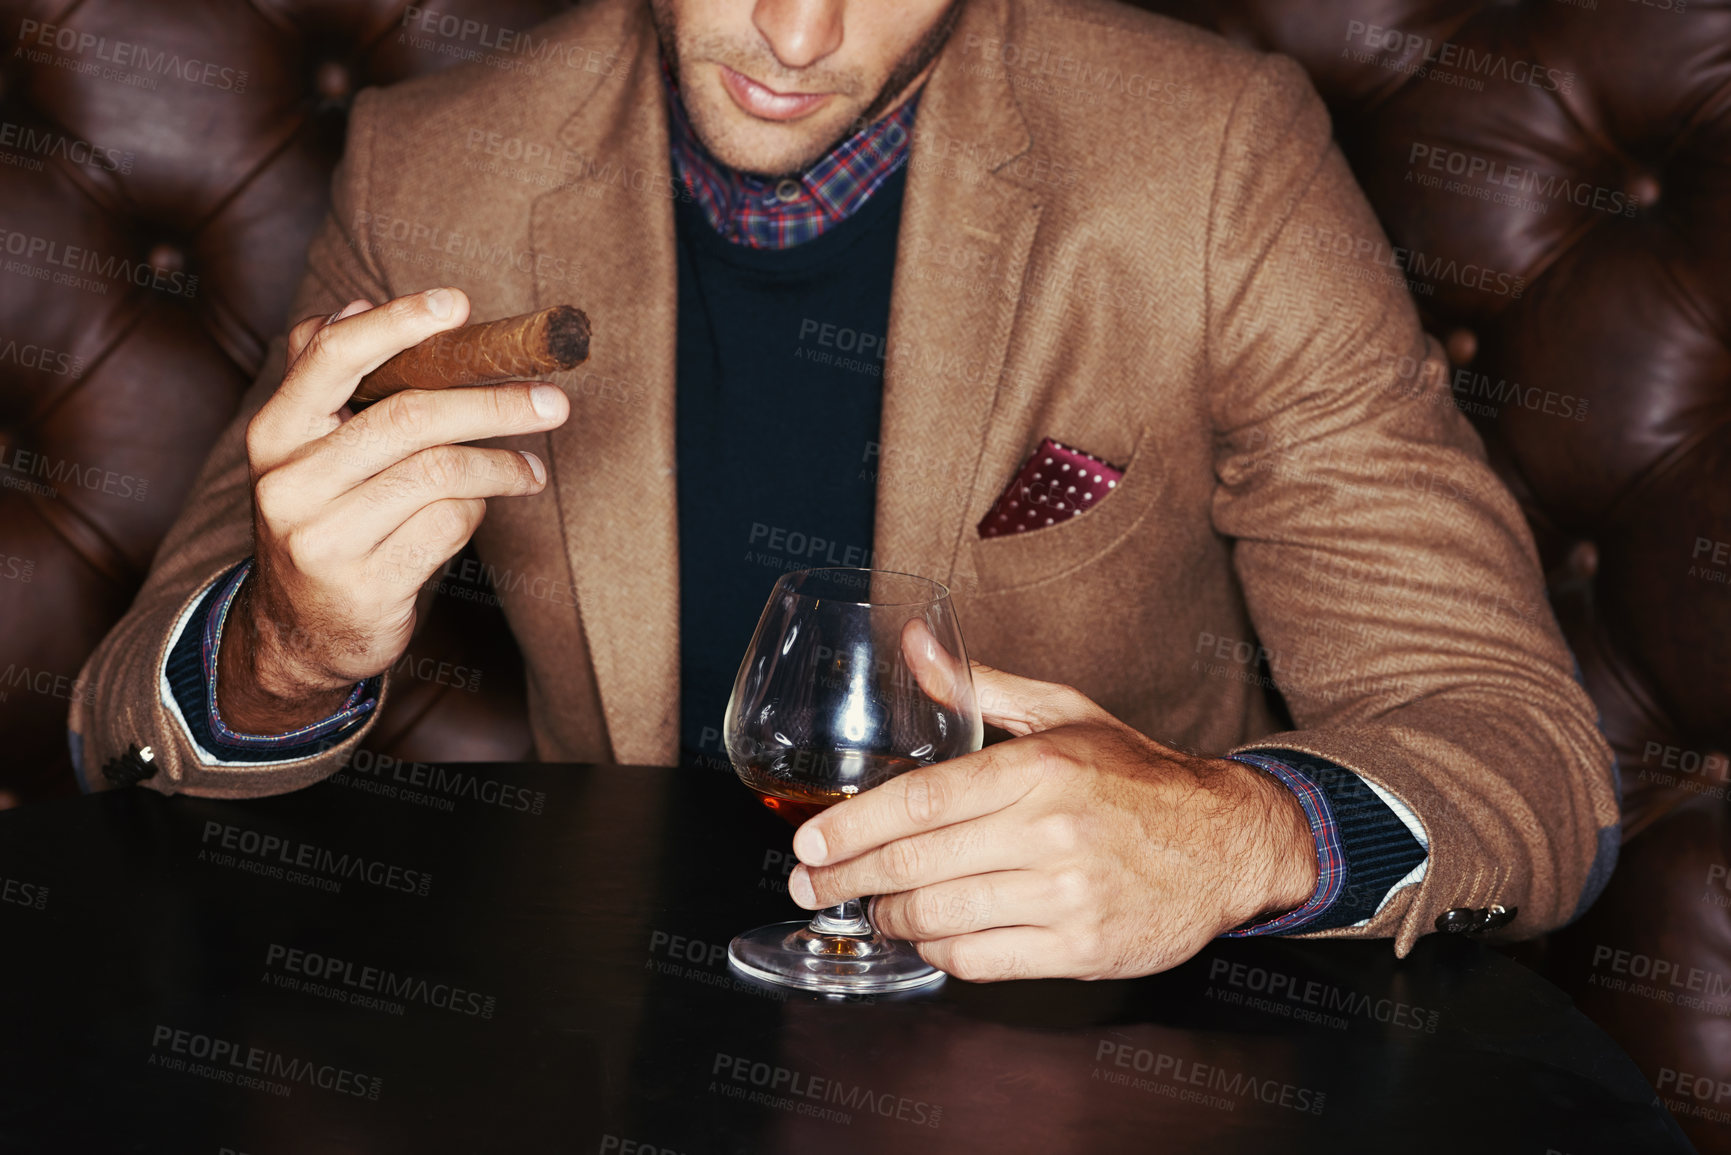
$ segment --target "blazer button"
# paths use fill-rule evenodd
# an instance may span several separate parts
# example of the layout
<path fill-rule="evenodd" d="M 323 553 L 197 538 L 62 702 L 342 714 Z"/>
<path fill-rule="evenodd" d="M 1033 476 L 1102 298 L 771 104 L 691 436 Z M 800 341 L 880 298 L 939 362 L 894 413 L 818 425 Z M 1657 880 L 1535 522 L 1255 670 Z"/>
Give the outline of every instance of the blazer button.
<path fill-rule="evenodd" d="M 1499 929 L 1512 921 L 1518 913 L 1518 907 L 1504 907 L 1498 903 L 1485 908 L 1454 908 L 1439 916 L 1434 923 L 1440 932 L 1475 935 Z"/>
<path fill-rule="evenodd" d="M 1438 916 L 1434 923 L 1438 931 L 1455 934 L 1470 933 L 1475 929 L 1478 921 L 1475 911 L 1469 908 L 1453 908 Z"/>
<path fill-rule="evenodd" d="M 1479 923 L 1477 930 L 1481 932 L 1494 931 L 1510 923 L 1518 913 L 1518 907 L 1505 908 L 1499 904 L 1494 904 L 1479 912 Z"/>
<path fill-rule="evenodd" d="M 113 785 L 121 787 L 133 785 L 154 775 L 158 768 L 155 764 L 153 747 L 131 743 L 125 753 L 115 756 L 103 765 L 102 772 Z"/>

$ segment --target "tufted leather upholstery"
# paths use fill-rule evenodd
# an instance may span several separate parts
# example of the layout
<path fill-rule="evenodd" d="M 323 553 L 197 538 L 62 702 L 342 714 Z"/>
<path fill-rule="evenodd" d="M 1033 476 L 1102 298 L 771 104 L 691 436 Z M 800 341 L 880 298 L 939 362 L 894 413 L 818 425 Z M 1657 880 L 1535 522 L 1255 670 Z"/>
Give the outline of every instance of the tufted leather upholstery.
<path fill-rule="evenodd" d="M 1340 142 L 1397 252 L 1319 237 L 1319 253 L 1340 272 L 1406 275 L 1428 329 L 1443 339 L 1455 369 L 1455 398 L 1481 431 L 1500 472 L 1523 502 L 1548 571 L 1552 599 L 1622 768 L 1625 849 L 1608 891 L 1585 917 L 1527 954 L 1628 1049 L 1673 1109 L 1702 1151 L 1731 1151 L 1731 1099 L 1731 895 L 1724 867 L 1731 858 L 1731 764 L 1731 263 L 1731 5 L 1690 0 L 1534 0 L 1488 4 L 1463 0 L 1147 0 L 1143 5 L 1214 28 L 1239 42 L 1299 59 L 1330 106 Z"/>
<path fill-rule="evenodd" d="M 226 424 L 284 319 L 310 237 L 326 211 L 331 172 L 341 153 L 348 102 L 356 89 L 452 66 L 467 52 L 521 65 L 506 30 L 528 29 L 566 6 L 556 0 L 456 0 L 421 6 L 438 16 L 404 25 L 406 5 L 396 0 L 104 0 L 24 3 L 0 4 L 0 359 L 0 729 L 7 754 L 0 790 L 27 800 L 73 789 L 63 730 L 67 703 L 83 659 L 126 608 L 218 431 Z M 529 750 L 519 659 L 503 617 L 458 564 L 414 645 L 372 743 L 403 756 L 521 757 Z"/>
<path fill-rule="evenodd" d="M 1533 956 L 1622 1040 L 1668 1099 L 1698 1102 L 1696 1074 L 1731 1083 L 1731 1009 L 1692 1009 L 1601 985 L 1638 954 L 1721 976 L 1731 997 L 1731 891 L 1724 889 L 1731 740 L 1731 79 L 1731 7 L 1723 0 L 1220 0 L 1142 0 L 1142 4 L 1301 61 L 1334 111 L 1336 131 L 1390 238 L 1314 237 L 1318 264 L 1337 274 L 1403 277 L 1456 365 L 1455 390 L 1533 523 L 1562 621 L 1623 766 L 1625 861 L 1600 905 Z M 68 789 L 62 722 L 81 660 L 125 607 L 211 442 L 278 331 L 341 146 L 345 106 L 355 88 L 447 67 L 469 50 L 504 59 L 499 29 L 525 29 L 564 6 L 559 0 L 437 0 L 433 31 L 405 36 L 400 0 L 102 0 L 0 3 L 0 340 L 0 729 L 9 756 L 0 786 L 26 798 Z M 519 659 L 481 579 L 456 562 L 371 743 L 411 757 L 514 757 L 527 749 Z M 1731 1122 L 1682 1116 L 1702 1149 L 1731 1149 Z M 168 51 L 185 58 L 172 76 L 151 55 Z M 56 26 L 43 49 L 24 22 Z"/>
<path fill-rule="evenodd" d="M 1235 0 L 1208 8 L 1186 3 L 1175 14 L 1200 19 L 1241 42 L 1298 58 L 1330 105 L 1339 139 L 1394 245 L 1408 253 L 1356 257 L 1366 269 L 1404 265 L 1428 329 L 1443 338 L 1456 368 L 1456 399 L 1482 431 L 1505 479 L 1521 497 L 1547 565 L 1557 606 L 1634 796 L 1651 794 L 1651 770 L 1690 753 L 1694 768 L 1731 750 L 1731 544 L 1731 288 L 1731 203 L 1731 111 L 1723 92 L 1731 73 L 1731 7 L 1678 0 L 1598 0 L 1592 9 L 1558 0 L 1509 4 Z M 1688 795 L 1636 799 L 1642 815 Z M 1415 76 L 1427 53 L 1443 62 Z"/>

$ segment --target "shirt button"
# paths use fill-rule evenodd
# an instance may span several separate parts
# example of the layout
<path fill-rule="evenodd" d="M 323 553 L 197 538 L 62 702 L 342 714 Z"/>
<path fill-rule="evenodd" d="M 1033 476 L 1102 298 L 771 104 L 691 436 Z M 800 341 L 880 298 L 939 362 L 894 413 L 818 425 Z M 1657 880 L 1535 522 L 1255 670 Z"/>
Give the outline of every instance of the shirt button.
<path fill-rule="evenodd" d="M 783 203 L 789 203 L 798 198 L 801 192 L 801 186 L 799 182 L 788 177 L 777 184 L 775 191 L 776 198 Z"/>

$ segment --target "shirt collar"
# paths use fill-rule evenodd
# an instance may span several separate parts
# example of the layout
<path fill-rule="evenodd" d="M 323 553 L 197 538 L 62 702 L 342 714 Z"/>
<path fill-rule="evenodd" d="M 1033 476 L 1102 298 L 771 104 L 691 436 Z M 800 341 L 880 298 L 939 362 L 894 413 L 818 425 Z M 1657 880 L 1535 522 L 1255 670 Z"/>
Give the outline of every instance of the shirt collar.
<path fill-rule="evenodd" d="M 661 73 L 669 104 L 671 153 L 674 169 L 713 227 L 727 240 L 755 248 L 788 248 L 813 239 L 856 213 L 882 184 L 908 161 L 913 123 L 919 100 L 918 92 L 894 112 L 850 136 L 797 177 L 769 180 L 732 170 L 713 157 L 695 136 L 670 70 L 662 60 Z"/>

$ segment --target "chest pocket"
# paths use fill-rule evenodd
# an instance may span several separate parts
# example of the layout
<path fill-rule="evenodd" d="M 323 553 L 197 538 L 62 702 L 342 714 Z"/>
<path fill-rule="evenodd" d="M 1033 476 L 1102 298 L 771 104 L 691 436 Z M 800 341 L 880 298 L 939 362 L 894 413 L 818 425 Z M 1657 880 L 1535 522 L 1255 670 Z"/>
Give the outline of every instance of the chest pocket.
<path fill-rule="evenodd" d="M 1140 527 L 1166 486 L 1165 467 L 1146 428 L 1139 435 L 1116 487 L 1097 505 L 1082 514 L 1047 527 L 983 540 L 971 525 L 966 532 L 975 577 L 972 592 L 979 594 L 1009 591 L 1059 580 L 1091 564 L 1109 564 L 1106 557 Z"/>

